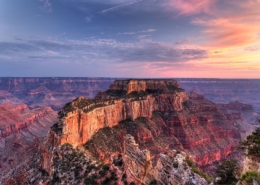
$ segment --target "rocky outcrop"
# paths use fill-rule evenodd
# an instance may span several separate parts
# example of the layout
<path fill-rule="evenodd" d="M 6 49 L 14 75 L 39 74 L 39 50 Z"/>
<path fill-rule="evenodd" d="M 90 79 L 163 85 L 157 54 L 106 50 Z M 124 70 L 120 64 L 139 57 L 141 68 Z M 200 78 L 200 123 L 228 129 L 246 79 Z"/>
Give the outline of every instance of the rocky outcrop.
<path fill-rule="evenodd" d="M 154 180 L 152 169 L 152 163 L 150 153 L 147 149 L 142 151 L 139 149 L 139 145 L 135 142 L 134 137 L 130 136 L 132 135 L 127 135 L 125 139 L 124 148 L 124 159 L 128 174 L 129 178 L 131 178 L 131 175 L 134 180 L 135 178 L 138 183 L 143 183 L 147 184 L 153 180 Z"/>
<path fill-rule="evenodd" d="M 197 173 L 193 174 L 191 170 L 185 161 L 188 156 L 183 152 L 178 152 L 175 150 L 171 150 L 166 154 L 160 154 L 155 166 L 152 165 L 150 152 L 147 150 L 140 151 L 139 146 L 131 135 L 127 135 L 125 141 L 125 152 L 124 159 L 127 173 L 128 177 L 135 176 L 136 184 L 148 184 L 152 182 L 156 182 L 158 184 L 182 184 L 184 185 L 189 184 L 193 184 L 208 185 L 208 182 L 203 178 L 201 178 Z"/>
<path fill-rule="evenodd" d="M 212 102 L 193 92 L 188 94 L 176 85 L 176 81 L 150 80 L 146 80 L 145 84 L 143 80 L 130 80 L 126 81 L 116 81 L 111 85 L 109 90 L 98 94 L 94 100 L 81 97 L 66 105 L 59 114 L 60 118 L 59 122 L 53 126 L 53 131 L 59 134 L 60 141 L 59 145 L 69 143 L 74 147 L 82 145 L 89 141 L 100 129 L 108 127 L 113 128 L 118 126 L 124 130 L 118 123 L 123 120 L 135 120 L 140 117 L 145 117 L 152 126 L 147 125 L 146 129 L 141 128 L 136 130 L 134 135 L 141 144 L 152 142 L 153 152 L 157 151 L 162 152 L 170 148 L 176 148 L 184 149 L 192 153 L 200 166 L 204 166 L 213 162 L 221 160 L 225 158 L 233 152 L 240 140 L 240 136 L 239 131 L 233 121 L 228 119 L 223 113 L 218 111 L 218 106 Z M 156 142 L 160 137 L 163 138 L 167 137 L 171 139 L 160 142 Z M 160 90 L 154 90 L 157 86 Z M 99 155 L 105 156 L 98 151 Z M 102 153 L 107 153 L 101 149 Z M 141 91 L 133 91 L 141 89 Z"/>
<path fill-rule="evenodd" d="M 187 94 L 182 90 L 175 86 L 176 80 L 171 83 L 167 81 L 167 83 L 161 80 L 148 80 L 150 87 L 153 88 L 152 84 L 156 84 L 156 86 L 161 86 L 158 84 L 162 83 L 162 88 L 160 89 L 169 93 L 164 93 L 140 95 L 135 91 L 127 93 L 125 93 L 123 98 L 119 99 L 103 100 L 103 101 L 97 98 L 95 100 L 91 100 L 81 97 L 64 107 L 60 114 L 61 121 L 56 125 L 62 128 L 61 145 L 65 143 L 69 143 L 75 146 L 81 145 L 87 142 L 92 136 L 96 132 L 100 129 L 106 127 L 112 127 L 117 125 L 120 121 L 128 119 L 134 120 L 139 117 L 145 117 L 149 119 L 152 117 L 153 111 L 181 111 L 183 108 L 183 104 L 188 98 Z M 121 84 L 121 81 L 115 81 L 109 90 L 113 90 L 118 83 Z M 126 89 L 134 87 L 130 80 Z M 168 89 L 165 84 L 171 84 L 169 86 L 177 90 Z M 130 94 L 136 92 L 137 95 Z"/>
<path fill-rule="evenodd" d="M 254 171 L 258 172 L 259 175 L 260 173 L 260 159 L 259 157 L 251 156 L 247 156 L 243 161 L 242 166 L 242 170 L 241 174 L 246 172 L 249 171 Z"/>

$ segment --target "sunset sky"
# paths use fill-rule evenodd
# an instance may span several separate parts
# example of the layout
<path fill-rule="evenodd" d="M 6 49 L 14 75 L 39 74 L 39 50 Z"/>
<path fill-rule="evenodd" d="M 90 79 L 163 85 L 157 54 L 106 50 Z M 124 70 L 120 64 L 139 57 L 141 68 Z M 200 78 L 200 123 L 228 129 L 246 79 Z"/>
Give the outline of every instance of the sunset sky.
<path fill-rule="evenodd" d="M 158 78 L 163 77 L 228 78 L 260 78 L 260 0 L 25 0 L 0 0 L 0 76 L 20 76 L 25 77 L 44 76 L 93 77 L 151 77 Z"/>

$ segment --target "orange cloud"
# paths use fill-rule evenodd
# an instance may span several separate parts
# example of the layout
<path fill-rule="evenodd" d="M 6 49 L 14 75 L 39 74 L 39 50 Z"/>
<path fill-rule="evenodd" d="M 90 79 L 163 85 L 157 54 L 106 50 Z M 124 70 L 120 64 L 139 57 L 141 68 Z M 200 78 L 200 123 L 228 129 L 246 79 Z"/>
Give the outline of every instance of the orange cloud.
<path fill-rule="evenodd" d="M 260 15 L 259 11 L 260 7 L 260 3 L 259 0 L 250 0 L 246 2 L 249 4 L 246 4 L 242 1 L 237 0 L 236 3 L 232 1 L 225 5 L 231 7 L 231 8 L 223 10 L 215 10 L 215 12 L 212 12 L 211 15 L 203 18 L 193 20 L 192 23 L 205 27 L 203 32 L 209 41 L 206 45 L 213 47 L 229 47 L 246 46 L 259 43 L 258 35 L 260 31 L 260 27 L 259 25 L 260 19 Z"/>

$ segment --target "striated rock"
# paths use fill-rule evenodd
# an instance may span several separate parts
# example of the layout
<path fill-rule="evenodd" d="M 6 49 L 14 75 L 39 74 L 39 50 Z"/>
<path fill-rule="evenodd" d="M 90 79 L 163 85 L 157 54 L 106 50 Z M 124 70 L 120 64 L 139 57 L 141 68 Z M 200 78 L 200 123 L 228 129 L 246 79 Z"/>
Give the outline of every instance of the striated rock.
<path fill-rule="evenodd" d="M 160 184 L 193 184 L 208 185 L 208 182 L 203 178 L 201 178 L 197 173 L 193 174 L 191 170 L 188 166 L 185 160 L 187 156 L 184 152 L 178 154 L 176 150 L 171 150 L 166 154 L 160 154 L 155 166 L 152 166 L 152 163 L 150 153 L 148 150 L 141 151 L 136 143 L 134 139 L 131 135 L 127 135 L 125 141 L 125 157 L 124 159 L 128 177 L 134 176 L 137 184 L 148 184 L 154 181 Z"/>
<path fill-rule="evenodd" d="M 1 105 L 0 106 L 0 138 L 2 137 L 6 137 L 12 134 L 20 132 L 24 130 L 28 130 L 29 127 L 33 124 L 46 117 L 47 117 L 51 116 L 52 118 L 49 123 L 47 121 L 46 125 L 51 125 L 55 119 L 56 115 L 55 111 L 53 111 L 50 107 L 35 109 L 30 111 L 27 106 L 28 105 L 19 105 L 3 104 Z M 47 133 L 47 130 L 44 132 Z"/>
<path fill-rule="evenodd" d="M 152 80 L 117 80 L 113 82 L 110 86 L 109 90 L 120 91 L 124 91 L 128 94 L 135 91 L 139 92 L 140 91 L 155 91 L 168 92 L 172 89 L 170 88 L 179 88 L 177 81 L 173 80 L 154 80 L 150 79 Z"/>
<path fill-rule="evenodd" d="M 28 157 L 36 153 L 37 149 L 36 144 L 40 142 L 42 138 L 46 136 L 50 128 L 57 120 L 57 113 L 49 107 L 30 110 L 28 108 L 25 104 L 21 105 L 2 104 L 0 107 L 0 170 L 0 174 L 7 174 L 28 159 Z"/>
<path fill-rule="evenodd" d="M 97 99 L 91 100 L 81 97 L 77 99 L 71 103 L 65 106 L 63 110 L 59 114 L 61 119 L 59 124 L 63 127 L 62 128 L 61 145 L 65 143 L 71 143 L 74 147 L 86 143 L 92 136 L 95 132 L 102 128 L 107 127 L 112 127 L 117 125 L 120 121 L 128 119 L 134 120 L 139 117 L 145 117 L 149 119 L 152 117 L 152 113 L 156 110 L 161 111 L 181 111 L 183 108 L 183 103 L 188 99 L 187 94 L 176 86 L 174 90 L 170 89 L 166 89 L 169 93 L 164 93 L 140 95 L 137 93 L 136 95 L 130 94 L 132 95 L 125 94 L 124 98 L 118 99 L 103 100 Z M 154 80 L 156 85 L 160 84 L 161 82 L 165 85 L 162 80 Z M 116 83 L 111 85 L 111 88 L 118 84 L 118 80 L 114 82 Z M 133 88 L 130 80 L 129 87 Z M 173 83 L 167 82 L 170 84 L 174 84 L 177 82 L 173 81 Z M 149 84 L 153 84 L 151 79 Z"/>
<path fill-rule="evenodd" d="M 135 141 L 133 137 L 131 135 L 127 135 L 125 139 L 124 153 L 125 155 L 125 164 L 128 171 L 128 176 L 134 176 L 131 178 L 135 178 L 138 183 L 143 183 L 147 184 L 153 180 L 154 180 L 152 169 L 152 163 L 150 155 L 150 152 L 147 150 L 140 151 L 139 146 Z"/>

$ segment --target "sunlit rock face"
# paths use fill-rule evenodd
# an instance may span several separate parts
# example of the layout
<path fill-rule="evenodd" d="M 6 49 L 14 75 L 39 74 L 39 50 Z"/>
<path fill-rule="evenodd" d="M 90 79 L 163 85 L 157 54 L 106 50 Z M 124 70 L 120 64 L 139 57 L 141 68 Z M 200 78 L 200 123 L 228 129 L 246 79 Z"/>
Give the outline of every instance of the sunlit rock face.
<path fill-rule="evenodd" d="M 83 144 L 89 141 L 97 131 L 103 128 L 108 127 L 112 128 L 120 125 L 118 123 L 123 120 L 131 120 L 134 122 L 138 117 L 143 117 L 148 120 L 146 128 L 137 128 L 134 134 L 140 145 L 151 142 L 151 152 L 158 153 L 171 148 L 177 147 L 188 151 L 194 155 L 194 157 L 200 166 L 224 159 L 233 152 L 241 138 L 239 131 L 233 120 L 229 120 L 219 109 L 218 105 L 193 92 L 187 94 L 184 90 L 180 89 L 176 81 L 164 80 L 129 80 L 125 81 L 116 81 L 110 85 L 110 89 L 102 93 L 97 94 L 96 98 L 92 100 L 80 97 L 71 103 L 66 105 L 59 114 L 61 119 L 56 125 L 57 130 L 60 130 L 60 144 L 69 143 L 75 147 Z M 164 142 L 155 142 L 162 138 Z"/>
<path fill-rule="evenodd" d="M 102 128 L 116 126 L 120 121 L 128 119 L 134 120 L 139 117 L 152 118 L 153 111 L 183 111 L 183 103 L 189 98 L 183 89 L 179 89 L 176 81 L 150 80 L 145 81 L 143 80 L 131 80 L 129 81 L 116 81 L 111 85 L 109 90 L 102 94 L 108 94 L 113 99 L 100 99 L 99 93 L 94 100 L 91 100 L 81 97 L 64 107 L 64 109 L 60 112 L 61 118 L 61 125 L 63 125 L 63 134 L 61 138 L 61 145 L 67 142 L 75 146 L 81 145 L 88 141 L 96 131 Z M 153 94 L 146 92 L 152 90 L 157 92 Z M 120 98 L 116 97 L 116 93 L 120 94 Z M 143 86 L 150 87 L 147 89 Z M 72 110 L 69 112 L 66 110 Z M 125 88 L 122 84 L 126 86 Z M 143 90 L 137 91 L 139 89 Z"/>

